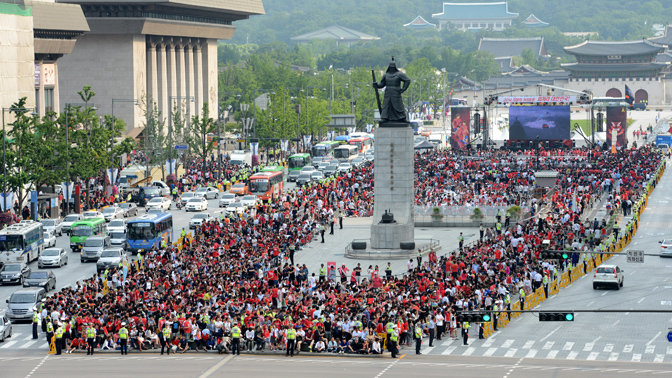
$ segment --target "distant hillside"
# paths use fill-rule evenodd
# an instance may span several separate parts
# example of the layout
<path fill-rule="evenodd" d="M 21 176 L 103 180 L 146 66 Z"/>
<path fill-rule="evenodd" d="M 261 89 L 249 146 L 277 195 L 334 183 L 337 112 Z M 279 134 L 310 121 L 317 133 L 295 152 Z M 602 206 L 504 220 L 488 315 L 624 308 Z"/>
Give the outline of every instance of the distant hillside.
<path fill-rule="evenodd" d="M 259 44 L 280 41 L 292 45 L 291 37 L 336 24 L 380 37 L 380 44 L 393 44 L 401 38 L 420 36 L 427 38 L 427 32 L 418 33 L 411 30 L 406 30 L 402 25 L 411 21 L 419 15 L 432 22 L 432 14 L 442 12 L 442 1 L 414 0 L 389 0 L 383 1 L 360 0 L 263 0 L 267 15 L 256 16 L 249 20 L 236 22 L 237 29 L 232 42 L 238 44 L 252 43 Z M 651 26 L 655 23 L 664 24 L 672 20 L 672 7 L 668 5 L 664 7 L 661 1 L 652 1 L 640 2 L 621 0 L 565 0 L 559 1 L 537 0 L 509 0 L 509 11 L 521 14 L 515 21 L 518 25 L 533 12 L 541 20 L 549 23 L 555 32 L 599 32 L 599 39 L 612 40 L 637 39 L 653 36 Z M 462 2 L 483 2 L 483 0 L 467 0 Z M 515 34 L 515 30 L 507 34 Z"/>

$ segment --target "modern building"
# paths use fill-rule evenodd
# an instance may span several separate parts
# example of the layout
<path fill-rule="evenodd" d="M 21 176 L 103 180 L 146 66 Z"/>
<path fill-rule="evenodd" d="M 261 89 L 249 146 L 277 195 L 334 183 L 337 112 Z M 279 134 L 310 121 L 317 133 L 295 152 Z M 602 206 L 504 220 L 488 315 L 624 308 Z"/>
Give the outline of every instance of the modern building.
<path fill-rule="evenodd" d="M 461 31 L 483 29 L 491 29 L 496 31 L 500 31 L 504 30 L 512 24 L 512 20 L 518 17 L 518 13 L 508 12 L 508 2 L 478 3 L 451 3 L 443 2 L 443 13 L 433 14 L 431 17 L 438 21 L 440 29 L 453 27 Z"/>
<path fill-rule="evenodd" d="M 420 16 L 417 16 L 414 20 L 409 23 L 402 25 L 405 27 L 414 30 L 436 29 L 436 24 L 430 23 Z"/>
<path fill-rule="evenodd" d="M 61 110 L 65 103 L 81 103 L 77 92 L 88 84 L 96 94 L 94 101 L 99 113 L 111 115 L 114 106 L 114 116 L 125 121 L 129 130 L 145 123 L 145 103 L 148 98 L 155 102 L 165 121 L 174 107 L 182 107 L 189 115 L 200 114 L 203 104 L 207 103 L 210 117 L 217 118 L 218 110 L 217 51 L 217 39 L 231 39 L 235 29 L 233 22 L 265 13 L 261 0 L 220 0 L 216 2 L 208 0 L 139 0 L 135 1 L 117 0 L 57 0 L 61 3 L 80 4 L 91 31 L 79 37 L 74 51 L 60 61 Z M 142 106 L 134 106 L 134 100 L 139 100 Z"/>
<path fill-rule="evenodd" d="M 24 0 L 12 4 L 0 2 L 0 106 L 7 109 L 23 97 L 27 98 L 26 106 L 32 108 L 41 116 L 59 108 L 59 66 L 57 61 L 63 56 L 72 52 L 78 37 L 89 29 L 81 9 L 78 5 L 60 4 L 48 1 L 38 1 Z"/>
<path fill-rule="evenodd" d="M 364 33 L 338 25 L 333 25 L 328 27 L 300 35 L 291 38 L 291 40 L 301 43 L 307 43 L 313 40 L 335 40 L 337 45 L 345 44 L 347 46 L 362 41 L 367 41 L 381 39 L 375 36 Z"/>

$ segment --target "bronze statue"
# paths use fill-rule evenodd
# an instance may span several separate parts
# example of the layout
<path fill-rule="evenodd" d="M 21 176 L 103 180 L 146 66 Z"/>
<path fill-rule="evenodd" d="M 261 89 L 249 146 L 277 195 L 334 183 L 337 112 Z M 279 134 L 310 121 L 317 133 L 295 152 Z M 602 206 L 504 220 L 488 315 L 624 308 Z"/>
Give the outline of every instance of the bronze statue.
<path fill-rule="evenodd" d="M 404 123 L 408 122 L 406 113 L 401 95 L 409 88 L 411 81 L 407 75 L 397 69 L 396 63 L 393 56 L 392 60 L 386 72 L 383 76 L 380 82 L 375 82 L 375 76 L 373 86 L 376 90 L 381 88 L 385 88 L 382 107 L 379 105 L 381 120 L 381 125 L 386 122 L 400 122 Z"/>

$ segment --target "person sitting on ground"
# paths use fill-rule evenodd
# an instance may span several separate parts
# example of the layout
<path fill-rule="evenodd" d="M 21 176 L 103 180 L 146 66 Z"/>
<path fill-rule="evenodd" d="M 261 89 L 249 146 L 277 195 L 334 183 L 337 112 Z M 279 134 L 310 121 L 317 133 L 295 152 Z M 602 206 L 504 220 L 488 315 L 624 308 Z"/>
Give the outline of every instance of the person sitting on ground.
<path fill-rule="evenodd" d="M 368 340 L 364 340 L 364 341 L 360 350 L 358 350 L 358 353 L 361 354 L 365 354 L 367 355 L 371 353 L 371 348 L 369 343 Z"/>
<path fill-rule="evenodd" d="M 339 354 L 344 354 L 349 347 L 349 345 L 348 341 L 344 338 L 342 338 L 338 346 L 337 350 Z"/>
<path fill-rule="evenodd" d="M 335 340 L 333 336 L 329 341 L 327 347 L 327 351 L 331 353 L 336 353 L 338 350 L 338 344 Z"/>
<path fill-rule="evenodd" d="M 381 347 L 381 345 L 379 339 L 376 337 L 374 340 L 374 341 L 371 348 L 371 353 L 374 354 L 382 354 Z"/>
<path fill-rule="evenodd" d="M 325 350 L 325 344 L 323 340 L 324 339 L 319 339 L 315 344 L 313 348 L 313 351 L 316 353 L 323 353 Z"/>
<path fill-rule="evenodd" d="M 219 354 L 228 354 L 229 352 L 229 346 L 230 338 L 226 337 L 222 337 L 220 342 L 217 344 L 216 349 L 217 350 Z"/>

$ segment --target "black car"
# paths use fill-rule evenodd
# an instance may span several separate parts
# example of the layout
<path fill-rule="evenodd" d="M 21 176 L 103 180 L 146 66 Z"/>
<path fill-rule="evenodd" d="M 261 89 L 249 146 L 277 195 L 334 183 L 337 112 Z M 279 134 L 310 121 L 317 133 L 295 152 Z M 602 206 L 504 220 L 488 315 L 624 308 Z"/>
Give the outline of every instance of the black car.
<path fill-rule="evenodd" d="M 25 287 L 40 287 L 44 288 L 47 292 L 55 288 L 56 284 L 56 277 L 54 273 L 50 270 L 46 271 L 37 271 L 33 272 L 24 280 L 23 285 Z"/>
<path fill-rule="evenodd" d="M 312 182 L 311 176 L 312 172 L 301 172 L 301 173 L 296 180 L 297 186 L 309 184 L 311 182 Z"/>
<path fill-rule="evenodd" d="M 6 284 L 13 283 L 22 284 L 26 278 L 31 274 L 31 268 L 24 263 L 10 263 L 4 265 L 0 271 L 0 284 Z"/>
<path fill-rule="evenodd" d="M 294 171 L 290 171 L 287 177 L 288 182 L 296 182 L 301 172 L 299 171 L 301 170 L 292 170 Z"/>
<path fill-rule="evenodd" d="M 119 204 L 119 207 L 124 210 L 124 217 L 137 216 L 138 214 L 138 209 L 136 204 L 131 202 L 125 202 L 127 203 L 123 203 Z"/>

